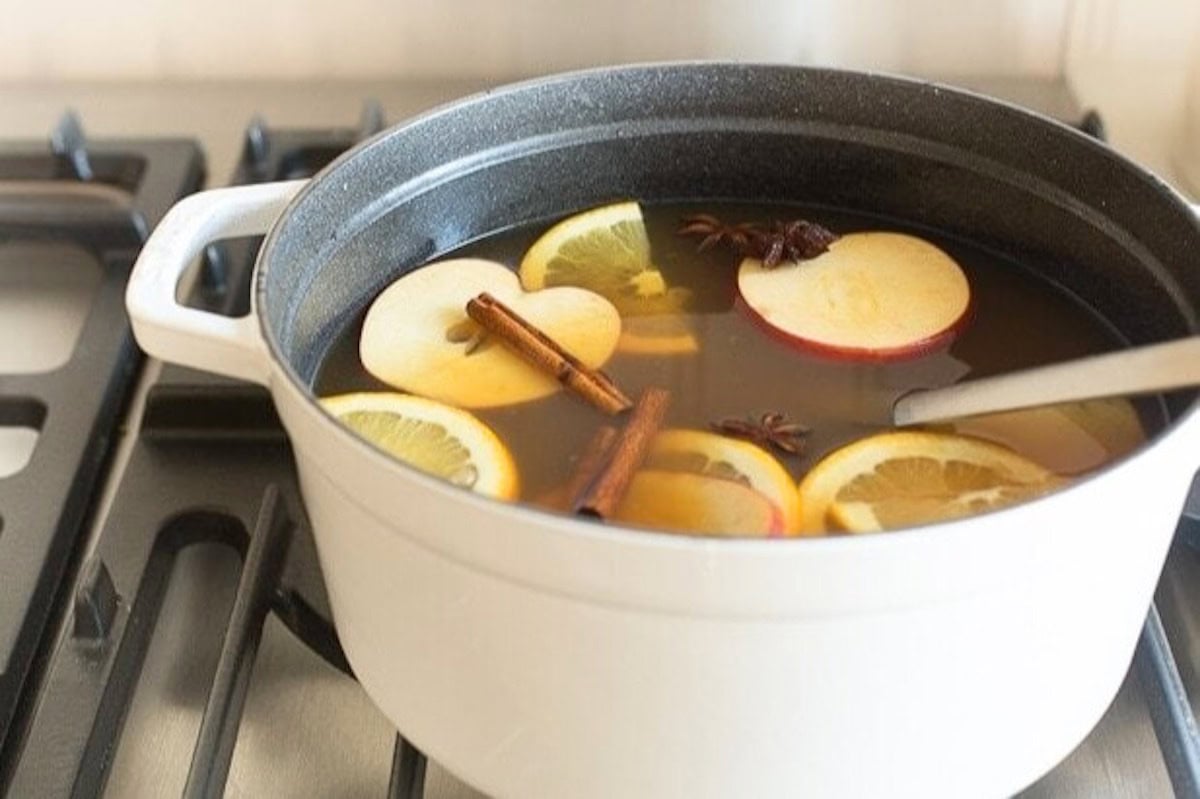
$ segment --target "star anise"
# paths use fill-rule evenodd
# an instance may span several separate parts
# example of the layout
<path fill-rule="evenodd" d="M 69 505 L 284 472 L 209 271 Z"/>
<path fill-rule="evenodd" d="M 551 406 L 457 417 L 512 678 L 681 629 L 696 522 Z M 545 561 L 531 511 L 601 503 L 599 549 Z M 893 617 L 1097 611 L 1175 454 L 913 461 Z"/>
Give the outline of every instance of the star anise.
<path fill-rule="evenodd" d="M 796 219 L 788 222 L 777 221 L 770 232 L 760 233 L 751 239 L 751 251 L 744 253 L 761 259 L 764 267 L 770 269 L 785 261 L 796 262 L 811 259 L 827 251 L 830 244 L 837 240 L 838 236 L 823 226 L 801 219 Z"/>
<path fill-rule="evenodd" d="M 777 412 L 767 412 L 762 414 L 758 420 L 730 417 L 709 424 L 714 431 L 749 440 L 765 448 L 773 447 L 791 455 L 800 455 L 803 451 L 810 428 L 798 423 L 789 422 L 784 414 Z"/>
<path fill-rule="evenodd" d="M 774 268 L 785 261 L 797 262 L 813 258 L 827 251 L 830 244 L 837 240 L 838 235 L 818 224 L 801 219 L 777 221 L 768 230 L 755 223 L 726 224 L 708 213 L 687 217 L 677 232 L 679 235 L 703 237 L 698 247 L 700 252 L 718 244 L 727 244 L 743 256 L 761 259 L 765 268 Z"/>
<path fill-rule="evenodd" d="M 703 237 L 696 250 L 702 252 L 718 244 L 726 243 L 740 251 L 745 251 L 751 244 L 752 240 L 763 232 L 755 223 L 742 223 L 734 225 L 727 225 L 714 216 L 707 214 L 700 214 L 684 218 L 677 234 L 683 236 Z"/>

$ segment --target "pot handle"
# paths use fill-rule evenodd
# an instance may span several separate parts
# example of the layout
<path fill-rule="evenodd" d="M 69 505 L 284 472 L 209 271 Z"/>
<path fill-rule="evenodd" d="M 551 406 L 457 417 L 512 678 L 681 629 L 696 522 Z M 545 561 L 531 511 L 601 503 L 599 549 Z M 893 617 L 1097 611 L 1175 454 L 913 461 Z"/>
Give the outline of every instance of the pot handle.
<path fill-rule="evenodd" d="M 126 290 L 126 305 L 137 342 L 150 355 L 174 363 L 266 385 L 269 379 L 269 360 L 260 332 L 253 299 L 249 315 L 233 318 L 184 306 L 176 300 L 177 285 L 182 274 L 208 244 L 226 238 L 264 234 L 307 180 L 296 180 L 210 190 L 187 196 L 172 207 L 146 241 L 135 264 Z"/>

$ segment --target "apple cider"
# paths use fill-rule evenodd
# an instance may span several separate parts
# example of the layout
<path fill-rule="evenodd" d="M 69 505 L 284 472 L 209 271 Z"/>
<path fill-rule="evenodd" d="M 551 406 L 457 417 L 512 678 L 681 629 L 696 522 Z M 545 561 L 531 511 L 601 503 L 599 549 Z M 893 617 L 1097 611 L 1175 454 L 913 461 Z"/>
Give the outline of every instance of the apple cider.
<path fill-rule="evenodd" d="M 602 374 L 632 401 L 652 387 L 670 399 L 622 486 L 609 522 L 674 532 L 725 535 L 832 534 L 904 527 L 982 511 L 1038 496 L 1129 452 L 1165 420 L 1158 400 L 1099 400 L 968 419 L 899 432 L 891 425 L 890 406 L 903 393 L 1114 350 L 1124 345 L 1116 331 L 1076 298 L 1014 261 L 964 241 L 888 219 L 789 205 L 630 202 L 499 232 L 455 248 L 403 277 L 348 321 L 325 355 L 313 388 L 334 415 L 387 452 L 465 487 L 563 512 L 579 509 L 565 491 L 587 487 L 601 432 L 618 439 L 635 410 L 608 414 L 517 359 L 508 342 L 473 322 L 462 298 L 494 294 L 518 317 Z M 410 413 L 394 403 L 397 394 L 422 400 Z"/>

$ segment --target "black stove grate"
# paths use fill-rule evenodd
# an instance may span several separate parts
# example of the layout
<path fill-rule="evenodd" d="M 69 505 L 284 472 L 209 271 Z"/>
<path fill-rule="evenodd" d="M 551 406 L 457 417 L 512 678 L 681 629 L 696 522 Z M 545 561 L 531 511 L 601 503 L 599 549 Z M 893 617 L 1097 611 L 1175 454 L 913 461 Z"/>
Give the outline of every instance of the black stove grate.
<path fill-rule="evenodd" d="M 28 684 L 44 633 L 55 612 L 62 583 L 77 558 L 81 534 L 139 359 L 123 309 L 124 284 L 145 234 L 176 200 L 199 187 L 204 175 L 199 147 L 187 141 L 85 141 L 77 119 L 68 113 L 54 133 L 55 145 L 20 143 L 0 145 L 0 246 L 0 259 L 16 261 L 35 257 L 37 265 L 57 269 L 98 269 L 101 276 L 71 357 L 65 365 L 44 373 L 0 374 L 0 423 L 36 428 L 40 433 L 30 461 L 22 471 L 0 482 L 0 749 L 9 749 L 18 722 L 20 697 L 30 693 Z"/>
<path fill-rule="evenodd" d="M 1164 602 L 1157 599 L 1149 612 L 1134 659 L 1134 667 L 1150 708 L 1155 733 L 1176 797 L 1200 798 L 1200 730 L 1159 609 Z M 1194 479 L 1176 531 L 1173 549 L 1185 548 L 1194 552 L 1200 549 L 1200 474 Z M 1164 611 L 1174 610 L 1174 604 L 1168 595 Z"/>
<path fill-rule="evenodd" d="M 244 557 L 243 571 L 184 790 L 187 797 L 223 794 L 262 626 L 268 612 L 274 612 L 300 639 L 338 669 L 350 673 L 331 623 L 314 549 L 297 492 L 291 454 L 267 392 L 262 388 L 167 364 L 148 390 L 137 436 L 94 552 L 79 572 L 71 620 L 46 665 L 42 695 L 23 741 L 12 741 L 3 752 L 11 795 L 101 796 L 130 706 L 176 556 L 189 545 L 211 541 L 231 547 Z M 234 181 L 244 183 L 305 176 L 382 127 L 380 107 L 371 103 L 355 129 L 273 131 L 259 120 L 249 127 Z M 250 277 L 261 238 L 222 241 L 208 248 L 186 304 L 235 317 L 248 309 Z M 139 239 L 131 241 L 129 263 L 135 254 Z M 128 382 L 133 370 L 120 376 Z"/>

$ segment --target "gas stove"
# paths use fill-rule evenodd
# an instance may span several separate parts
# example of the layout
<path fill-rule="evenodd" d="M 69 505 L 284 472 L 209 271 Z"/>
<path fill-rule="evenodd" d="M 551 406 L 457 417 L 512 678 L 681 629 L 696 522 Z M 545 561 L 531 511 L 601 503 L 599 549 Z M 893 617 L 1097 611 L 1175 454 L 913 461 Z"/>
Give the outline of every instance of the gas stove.
<path fill-rule="evenodd" d="M 371 704 L 353 678 L 332 623 L 285 437 L 265 390 L 146 359 L 134 347 L 122 306 L 123 285 L 141 242 L 173 202 L 205 184 L 206 160 L 226 166 L 209 182 L 241 184 L 307 176 L 385 124 L 384 105 L 357 97 L 342 126 L 314 127 L 300 112 L 281 125 L 248 113 L 241 136 L 213 131 L 229 127 L 228 113 L 190 137 L 164 138 L 160 121 L 144 126 L 153 136 L 88 139 L 78 116 L 67 114 L 47 138 L 0 144 L 0 797 L 302 796 L 481 797 L 408 744 Z M 1022 797 L 1200 797 L 1200 744 L 1192 708 L 1200 695 L 1200 547 L 1200 501 L 1186 510 L 1129 675 L 1105 718 L 1073 754 Z M 184 283 L 187 304 L 234 317 L 246 312 L 257 239 L 236 239 L 211 245 Z M 981 87 L 1063 118 L 1102 138 L 1100 117 L 1080 111 L 1062 85 L 1033 82 Z M 461 92 L 461 87 L 397 89 L 380 90 L 394 119 Z M 248 102 L 245 91 L 209 89 L 206 109 L 212 113 Z M 351 101 L 327 87 L 312 92 L 340 110 Z M 298 105 L 316 100 L 291 86 Z M 179 98 L 144 105 L 162 110 Z"/>

